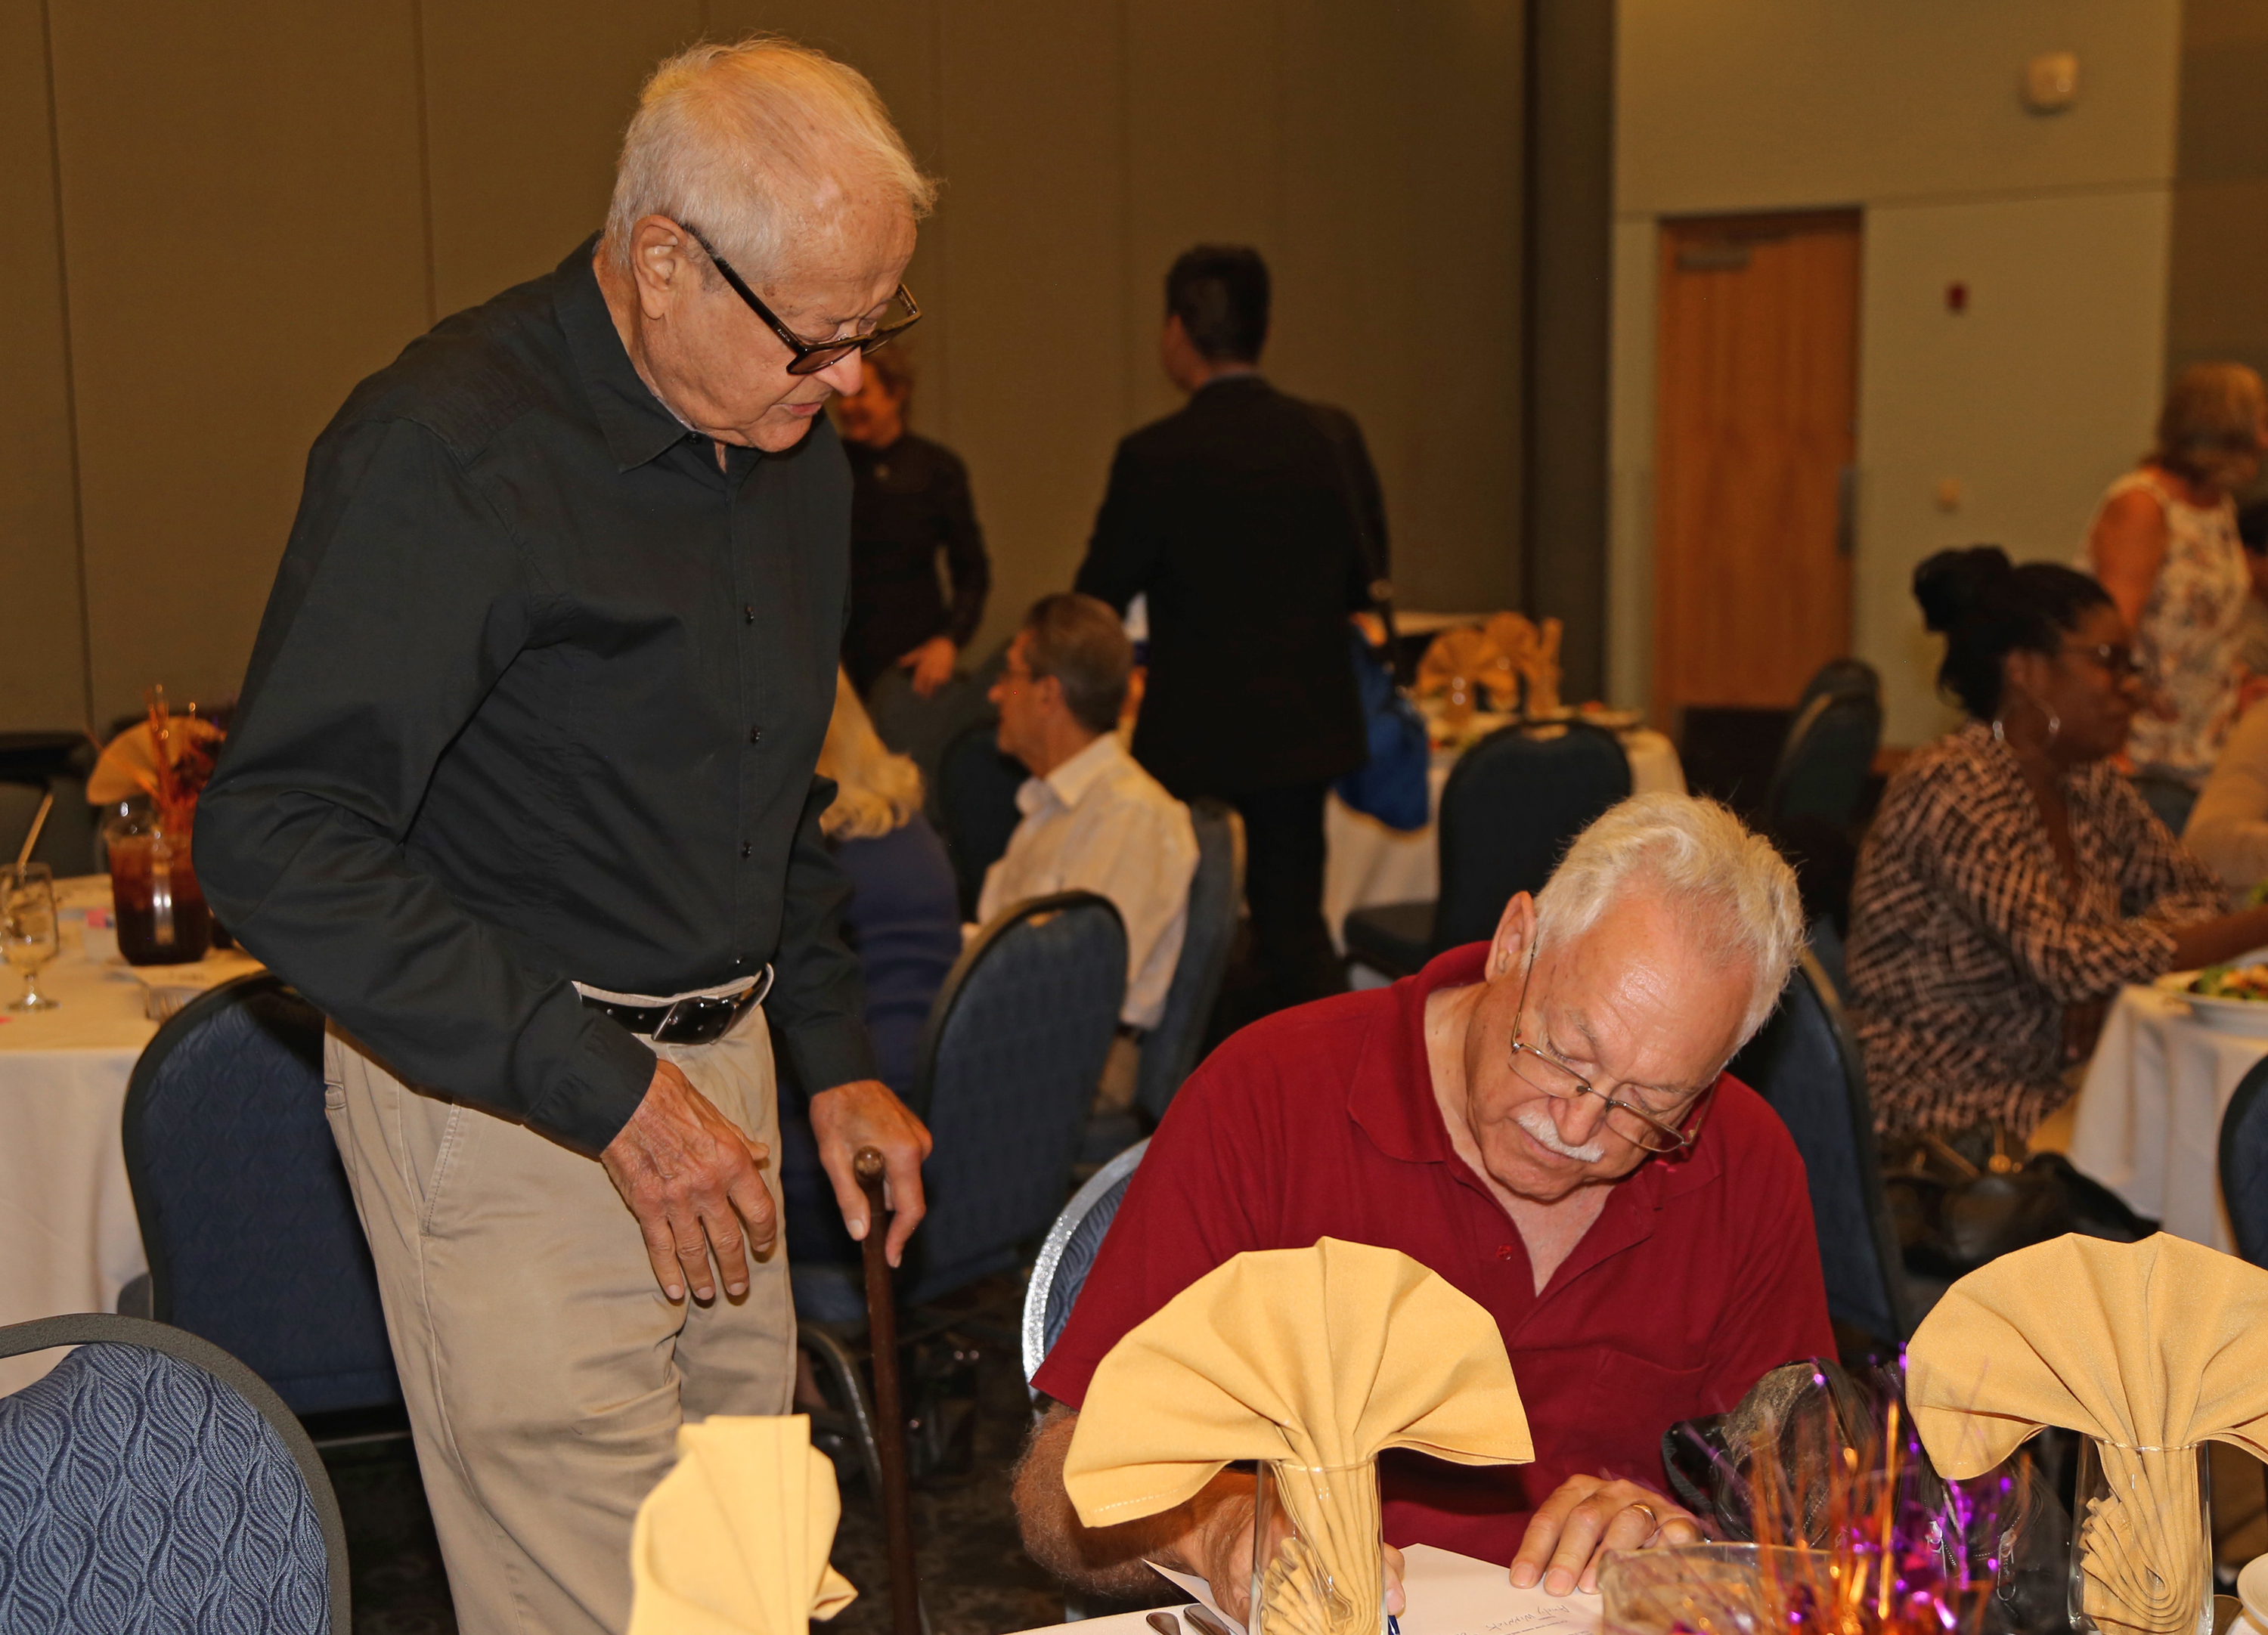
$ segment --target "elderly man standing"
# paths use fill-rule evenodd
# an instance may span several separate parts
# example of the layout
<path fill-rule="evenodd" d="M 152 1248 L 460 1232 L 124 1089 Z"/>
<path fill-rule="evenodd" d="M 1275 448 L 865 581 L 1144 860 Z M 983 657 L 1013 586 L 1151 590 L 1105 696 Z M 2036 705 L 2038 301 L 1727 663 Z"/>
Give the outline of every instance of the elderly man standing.
<path fill-rule="evenodd" d="M 1082 1528 L 1063 1489 L 1064 1458 L 1094 1368 L 1121 1337 L 1212 1268 L 1242 1251 L 1306 1246 L 1324 1235 L 1402 1249 L 1474 1298 L 1499 1322 L 1535 1440 L 1532 1466 L 1473 1469 L 1391 1454 L 1381 1467 L 1388 1543 L 1427 1543 L 1509 1564 L 1515 1585 L 1592 1588 L 1601 1551 L 1699 1538 L 1694 1521 L 1660 1494 L 1660 1437 L 1680 1418 L 1730 1409 L 1769 1368 L 1833 1350 L 1804 1174 L 1791 1139 L 1769 1108 L 1722 1069 L 1771 1010 L 1801 944 L 1796 882 L 1785 862 L 1721 806 L 1678 795 L 1626 800 L 1580 836 L 1542 894 L 1513 898 L 1491 943 L 1450 951 L 1395 987 L 1331 999 L 1267 1018 L 1224 1043 L 1183 1088 L 1152 1143 L 1064 1330 L 1034 1382 L 1057 1401 L 1028 1446 L 1015 1491 L 1027 1550 L 1054 1571 L 1100 1591 L 1132 1589 L 1147 1556 L 1200 1574 L 1238 1611 L 1250 1561 L 1251 1477 L 1226 1471 L 1185 1507 L 1102 1530 Z"/>
<path fill-rule="evenodd" d="M 629 1619 L 630 1523 L 688 1414 L 785 1412 L 793 1381 L 793 1315 L 764 1167 L 777 1138 L 770 1020 L 806 1087 L 821 1153 L 853 1237 L 869 1227 L 850 1156 L 872 1143 L 888 1159 L 893 1261 L 920 1215 L 926 1131 L 873 1076 L 855 961 L 837 931 L 848 891 L 818 829 L 833 789 L 813 771 L 831 707 L 846 591 L 850 481 L 823 402 L 859 385 L 862 354 L 916 315 L 900 279 L 932 193 L 865 79 L 815 52 L 764 40 L 688 51 L 654 73 L 626 135 L 607 229 L 548 276 L 447 320 L 357 389 L 318 442 L 225 756 L 203 799 L 196 843 L 202 883 L 243 941 L 330 1015 L 328 1108 L 371 1245 L 460 1626 L 468 1631 L 621 1630 Z"/>

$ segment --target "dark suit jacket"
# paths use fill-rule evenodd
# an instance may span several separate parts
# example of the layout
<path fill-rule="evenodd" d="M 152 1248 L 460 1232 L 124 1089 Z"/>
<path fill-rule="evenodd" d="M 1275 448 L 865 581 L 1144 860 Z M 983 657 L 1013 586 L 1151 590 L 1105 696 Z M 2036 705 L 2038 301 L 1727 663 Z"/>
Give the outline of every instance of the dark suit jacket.
<path fill-rule="evenodd" d="M 1365 728 L 1350 654 L 1347 615 L 1367 605 L 1372 569 L 1365 561 L 1352 506 L 1367 512 L 1379 575 L 1386 571 L 1384 515 L 1376 477 L 1354 422 L 1341 411 L 1287 397 L 1255 374 L 1218 379 L 1199 389 L 1183 409 L 1122 441 L 1076 588 L 1123 609 L 1136 593 L 1146 593 L 1150 636 L 1148 683 L 1133 745 L 1135 757 L 1177 797 L 1237 794 L 1338 777 L 1366 761 Z"/>

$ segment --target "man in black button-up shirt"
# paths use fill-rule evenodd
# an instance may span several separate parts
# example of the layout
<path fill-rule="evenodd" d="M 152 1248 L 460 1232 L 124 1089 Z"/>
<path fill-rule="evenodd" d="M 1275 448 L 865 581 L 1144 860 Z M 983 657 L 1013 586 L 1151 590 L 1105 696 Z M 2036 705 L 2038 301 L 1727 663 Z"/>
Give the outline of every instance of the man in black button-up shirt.
<path fill-rule="evenodd" d="M 874 1144 L 889 1160 L 893 1261 L 919 1215 L 926 1131 L 873 1076 L 858 966 L 838 931 L 849 889 L 819 832 L 834 787 L 813 772 L 831 708 L 846 596 L 850 476 L 823 401 L 859 383 L 858 337 L 891 322 L 928 188 L 863 79 L 812 53 L 755 45 L 697 48 L 658 71 L 627 137 L 609 229 L 543 277 L 447 320 L 358 387 L 318 442 L 225 757 L 202 802 L 195 855 L 203 887 L 239 938 L 331 1016 L 330 1110 L 372 1244 L 462 1628 L 608 1629 L 627 1622 L 630 1517 L 670 1462 L 682 1413 L 786 1411 L 794 1325 L 763 1167 L 777 1140 L 770 1047 L 752 984 L 776 972 L 762 1006 L 811 1097 L 810 1119 L 854 1237 L 868 1225 L 850 1154 Z M 744 1005 L 723 1038 L 695 1043 L 638 1014 L 690 994 Z"/>

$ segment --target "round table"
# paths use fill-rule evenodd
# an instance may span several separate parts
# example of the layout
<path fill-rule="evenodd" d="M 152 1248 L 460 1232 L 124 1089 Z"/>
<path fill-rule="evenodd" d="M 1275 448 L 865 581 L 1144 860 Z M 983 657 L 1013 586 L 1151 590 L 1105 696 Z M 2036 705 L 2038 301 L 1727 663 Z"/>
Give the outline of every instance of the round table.
<path fill-rule="evenodd" d="M 1398 831 L 1347 806 L 1333 792 L 1326 802 L 1327 861 L 1323 905 L 1326 922 L 1336 946 L 1344 954 L 1343 924 L 1348 913 L 1358 907 L 1433 900 L 1439 894 L 1438 837 L 1433 823 L 1416 831 Z M 1661 792 L 1685 792 L 1683 773 L 1673 744 L 1662 733 L 1642 727 L 1618 733 L 1631 762 L 1633 794 Z M 1437 817 L 1446 780 L 1458 756 L 1454 750 L 1438 750 L 1432 755 L 1429 775 L 1430 810 Z"/>
<path fill-rule="evenodd" d="M 2268 1037 L 2225 1033 L 2205 1026 L 2179 998 L 2146 986 L 2124 988 L 2110 1013 L 2077 1098 L 2067 1157 L 2078 1168 L 2107 1186 L 2139 1213 L 2160 1220 L 2166 1232 L 2233 1254 L 2235 1246 L 2218 1185 L 2218 1140 L 2222 1114 L 2243 1075 L 2268 1052 Z"/>
<path fill-rule="evenodd" d="M 125 1172 L 121 1138 L 122 1112 L 132 1068 L 158 1027 L 146 1014 L 148 984 L 124 966 L 89 961 L 79 946 L 85 910 L 111 902 L 107 875 L 57 881 L 63 952 L 40 976 L 40 990 L 60 1002 L 55 1010 L 32 1013 L 0 1009 L 0 1326 L 64 1313 L 113 1310 L 121 1287 L 146 1270 L 137 1219 Z M 58 1354 L 49 1351 L 0 1360 L 0 1396 L 43 1375 Z M 197 986 L 261 968 L 246 955 L 216 955 L 184 982 Z M 10 983 L 0 1004 L 11 1003 L 21 989 Z"/>

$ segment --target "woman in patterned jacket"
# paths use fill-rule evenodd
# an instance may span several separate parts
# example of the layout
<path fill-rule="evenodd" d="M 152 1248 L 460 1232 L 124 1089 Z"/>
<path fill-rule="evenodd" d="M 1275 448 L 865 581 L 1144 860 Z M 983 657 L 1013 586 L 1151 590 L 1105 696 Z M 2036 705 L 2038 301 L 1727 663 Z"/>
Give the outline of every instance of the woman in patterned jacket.
<path fill-rule="evenodd" d="M 1913 586 L 1929 629 L 1948 637 L 1940 680 L 1971 718 L 1962 728 L 1916 753 L 1893 778 L 1862 851 L 1853 895 L 1849 966 L 1852 1005 L 1879 1124 L 1887 1135 L 1956 1130 L 1991 1118 L 2025 1136 L 2072 1094 L 2065 1072 L 2090 1050 L 2104 1003 L 2124 984 L 2231 957 L 2268 942 L 2268 908 L 2229 915 L 2219 879 L 2172 836 L 2108 760 L 2124 744 L 2143 693 L 2128 622 L 2099 582 L 2068 567 L 2038 562 L 2014 568 L 1998 548 L 1941 551 L 1917 570 Z"/>

